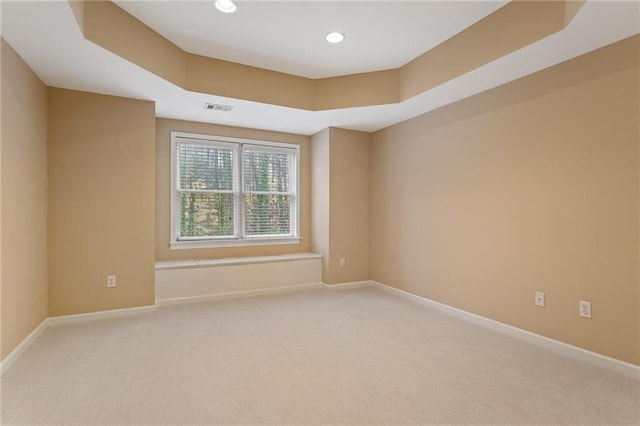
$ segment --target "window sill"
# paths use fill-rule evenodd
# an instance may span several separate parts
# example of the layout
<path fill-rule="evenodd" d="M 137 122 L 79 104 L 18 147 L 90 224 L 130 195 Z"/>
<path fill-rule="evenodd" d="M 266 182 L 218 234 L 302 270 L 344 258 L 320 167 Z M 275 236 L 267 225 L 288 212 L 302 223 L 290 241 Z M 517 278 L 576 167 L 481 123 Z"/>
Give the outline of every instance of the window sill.
<path fill-rule="evenodd" d="M 300 244 L 301 238 L 276 238 L 272 239 L 235 240 L 211 240 L 189 241 L 172 241 L 168 244 L 171 250 L 191 249 L 217 248 L 226 247 L 253 246 L 282 245 Z"/>
<path fill-rule="evenodd" d="M 322 255 L 313 253 L 306 253 L 296 253 L 281 255 L 250 257 L 211 259 L 198 259 L 174 261 L 159 261 L 155 262 L 155 270 L 165 270 L 209 267 L 242 265 L 296 261 L 318 259 L 322 259 Z"/>

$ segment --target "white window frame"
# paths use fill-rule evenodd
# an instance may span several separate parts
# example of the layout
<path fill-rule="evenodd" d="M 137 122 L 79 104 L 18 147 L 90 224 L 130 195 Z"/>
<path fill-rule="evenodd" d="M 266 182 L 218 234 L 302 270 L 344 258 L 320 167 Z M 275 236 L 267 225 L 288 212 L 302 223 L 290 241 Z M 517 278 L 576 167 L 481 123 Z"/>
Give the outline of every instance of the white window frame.
<path fill-rule="evenodd" d="M 289 244 L 300 244 L 300 146 L 295 144 L 249 139 L 245 139 L 171 131 L 171 188 L 170 237 L 169 245 L 171 249 L 187 249 L 212 248 L 234 246 L 247 246 Z M 236 233 L 235 237 L 200 237 L 185 239 L 179 239 L 179 211 L 178 170 L 177 148 L 180 141 L 189 143 L 208 145 L 212 143 L 234 147 L 236 156 L 236 175 L 234 181 L 235 195 L 234 228 Z M 243 179 L 244 175 L 242 168 L 243 160 L 243 145 L 256 147 L 269 151 L 290 153 L 294 150 L 294 160 L 291 166 L 295 180 L 292 184 L 291 228 L 294 235 L 244 236 L 244 203 L 245 191 Z"/>

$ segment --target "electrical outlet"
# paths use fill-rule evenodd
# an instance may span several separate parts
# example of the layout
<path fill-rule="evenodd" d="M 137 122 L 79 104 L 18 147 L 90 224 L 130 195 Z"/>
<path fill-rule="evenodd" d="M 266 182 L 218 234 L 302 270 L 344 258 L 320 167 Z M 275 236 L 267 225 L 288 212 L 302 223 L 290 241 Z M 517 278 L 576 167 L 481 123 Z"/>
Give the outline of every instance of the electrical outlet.
<path fill-rule="evenodd" d="M 116 287 L 116 276 L 114 275 L 108 275 L 107 278 L 107 287 L 110 288 Z"/>
<path fill-rule="evenodd" d="M 339 266 L 341 267 L 345 267 L 346 265 L 346 259 L 344 258 L 340 258 L 339 261 Z"/>
<path fill-rule="evenodd" d="M 579 301 L 579 316 L 581 317 L 588 318 L 592 318 L 591 309 L 591 303 L 587 301 Z"/>
<path fill-rule="evenodd" d="M 544 292 L 540 292 L 538 291 L 536 292 L 535 293 L 535 305 L 540 307 L 544 307 L 545 305 L 545 296 Z"/>

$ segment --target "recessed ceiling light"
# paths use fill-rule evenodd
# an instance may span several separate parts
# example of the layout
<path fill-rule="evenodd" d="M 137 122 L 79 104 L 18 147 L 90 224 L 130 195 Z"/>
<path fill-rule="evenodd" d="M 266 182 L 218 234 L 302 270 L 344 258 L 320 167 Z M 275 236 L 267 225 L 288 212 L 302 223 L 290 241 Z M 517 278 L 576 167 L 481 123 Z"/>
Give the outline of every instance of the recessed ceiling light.
<path fill-rule="evenodd" d="M 345 37 L 343 33 L 337 32 L 331 32 L 326 35 L 326 38 L 327 42 L 332 43 L 339 43 L 343 41 Z"/>
<path fill-rule="evenodd" d="M 216 8 L 220 11 L 224 13 L 232 13 L 236 11 L 237 7 L 236 3 L 232 0 L 215 0 L 214 4 Z"/>

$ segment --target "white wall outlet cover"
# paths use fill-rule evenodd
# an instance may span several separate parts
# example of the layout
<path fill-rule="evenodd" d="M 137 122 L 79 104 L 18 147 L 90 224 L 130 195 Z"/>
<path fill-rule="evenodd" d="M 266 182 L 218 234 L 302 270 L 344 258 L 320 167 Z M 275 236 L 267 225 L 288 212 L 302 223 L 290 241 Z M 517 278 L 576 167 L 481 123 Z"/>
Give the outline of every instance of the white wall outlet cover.
<path fill-rule="evenodd" d="M 579 301 L 579 316 L 585 318 L 592 318 L 591 307 L 591 302 L 585 301 Z"/>
<path fill-rule="evenodd" d="M 544 292 L 535 292 L 535 305 L 540 307 L 544 307 L 545 305 L 545 297 Z"/>
<path fill-rule="evenodd" d="M 112 288 L 112 287 L 116 287 L 116 276 L 114 275 L 108 275 L 107 278 L 107 287 Z"/>

